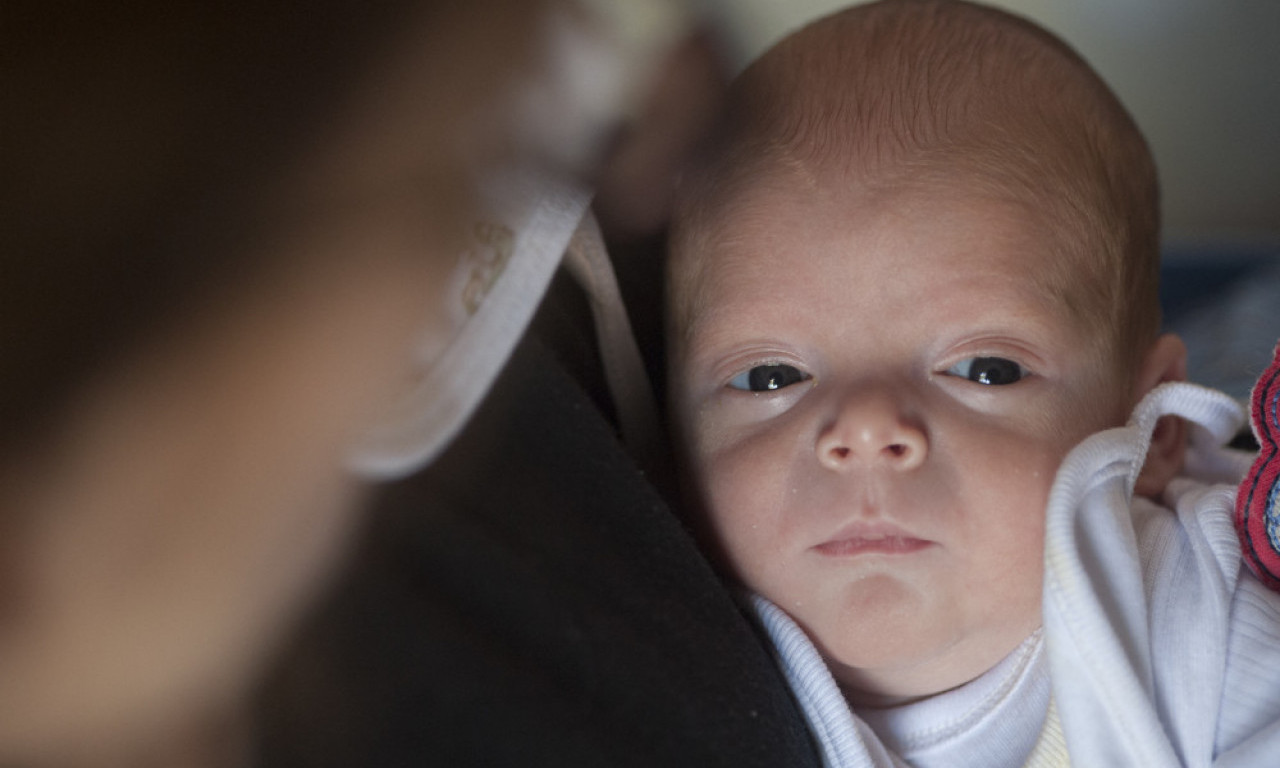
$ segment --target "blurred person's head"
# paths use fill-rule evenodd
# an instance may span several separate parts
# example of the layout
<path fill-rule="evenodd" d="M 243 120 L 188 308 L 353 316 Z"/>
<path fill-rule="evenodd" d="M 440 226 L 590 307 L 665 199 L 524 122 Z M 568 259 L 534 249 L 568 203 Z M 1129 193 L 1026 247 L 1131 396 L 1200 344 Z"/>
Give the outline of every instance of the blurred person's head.
<path fill-rule="evenodd" d="M 569 2 L 512 0 L 364 3 L 6 3 L 0 49 L 0 176 L 0 424 L 0 763 L 131 762 L 131 749 L 166 761 L 163 742 L 235 701 L 343 547 L 361 486 L 343 467 L 349 452 L 403 384 L 424 332 L 446 337 L 456 329 L 437 296 L 475 220 L 476 181 L 485 169 L 516 159 L 572 174 L 590 167 L 594 137 L 571 130 L 592 115 L 530 130 L 527 93 L 556 97 L 561 63 L 547 48 L 565 28 L 590 27 L 594 17 Z"/>

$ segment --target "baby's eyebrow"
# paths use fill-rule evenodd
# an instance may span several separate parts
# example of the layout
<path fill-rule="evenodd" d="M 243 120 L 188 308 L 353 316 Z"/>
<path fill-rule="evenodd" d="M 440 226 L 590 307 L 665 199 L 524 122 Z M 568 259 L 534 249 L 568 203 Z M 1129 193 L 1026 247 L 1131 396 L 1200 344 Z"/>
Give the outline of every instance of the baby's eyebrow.
<path fill-rule="evenodd" d="M 706 300 L 706 290 L 699 285 L 684 293 L 684 301 L 676 308 L 674 341 L 686 349 L 694 345 L 695 340 L 706 345 L 709 336 L 713 341 L 718 332 L 717 322 L 718 316 L 723 314 L 723 305 Z"/>
<path fill-rule="evenodd" d="M 747 340 L 747 334 L 740 322 L 732 318 L 726 318 L 725 307 L 721 305 L 704 305 L 690 310 L 680 334 L 682 342 L 690 348 L 694 348 L 700 351 L 739 345 Z"/>

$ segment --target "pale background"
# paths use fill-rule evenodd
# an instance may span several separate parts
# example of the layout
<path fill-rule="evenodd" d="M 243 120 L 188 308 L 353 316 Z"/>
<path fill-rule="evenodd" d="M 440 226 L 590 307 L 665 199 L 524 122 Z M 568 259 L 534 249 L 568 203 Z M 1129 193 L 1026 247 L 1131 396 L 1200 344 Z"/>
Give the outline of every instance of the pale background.
<path fill-rule="evenodd" d="M 1067 40 L 1102 74 L 1133 113 L 1152 146 L 1161 173 L 1167 243 L 1175 247 L 1212 244 L 1280 251 L 1280 0 L 990 0 L 994 4 L 1028 16 Z M 849 3 L 845 0 L 723 0 L 720 6 L 732 14 L 740 63 L 747 61 L 790 30 Z"/>

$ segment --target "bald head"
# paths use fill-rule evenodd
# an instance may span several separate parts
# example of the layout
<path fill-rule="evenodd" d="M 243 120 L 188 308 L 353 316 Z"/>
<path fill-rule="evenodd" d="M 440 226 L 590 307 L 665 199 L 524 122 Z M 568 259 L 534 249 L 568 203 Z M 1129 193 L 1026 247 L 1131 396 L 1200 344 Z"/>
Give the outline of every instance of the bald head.
<path fill-rule="evenodd" d="M 723 135 L 714 155 L 684 186 L 673 236 L 673 292 L 677 325 L 682 303 L 693 299 L 680 285 L 696 283 L 697 255 L 706 237 L 726 235 L 715 231 L 717 217 L 755 178 L 782 168 L 812 177 L 815 183 L 833 183 L 873 191 L 880 187 L 958 188 L 1018 203 L 1039 217 L 1057 257 L 1044 274 L 1044 285 L 1098 331 L 1114 337 L 1117 354 L 1151 342 L 1157 333 L 1158 205 L 1154 164 L 1137 126 L 1100 78 L 1067 45 L 1027 21 L 988 7 L 947 0 L 889 0 L 851 7 L 813 23 L 783 40 L 748 68 L 734 84 Z"/>

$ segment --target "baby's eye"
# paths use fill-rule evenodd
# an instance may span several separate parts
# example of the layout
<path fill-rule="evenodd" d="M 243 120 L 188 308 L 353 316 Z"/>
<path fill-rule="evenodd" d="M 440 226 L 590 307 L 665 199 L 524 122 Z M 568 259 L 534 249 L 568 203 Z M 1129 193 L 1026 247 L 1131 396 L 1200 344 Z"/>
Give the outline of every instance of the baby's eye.
<path fill-rule="evenodd" d="M 768 364 L 754 367 L 737 375 L 730 380 L 728 384 L 730 388 L 755 392 L 778 390 L 806 380 L 810 377 L 793 366 L 782 364 Z"/>
<path fill-rule="evenodd" d="M 964 378 L 971 381 L 987 385 L 1006 385 L 1015 383 L 1026 377 L 1030 373 L 1015 361 L 997 357 L 972 357 L 960 361 L 946 371 L 947 374 Z"/>

